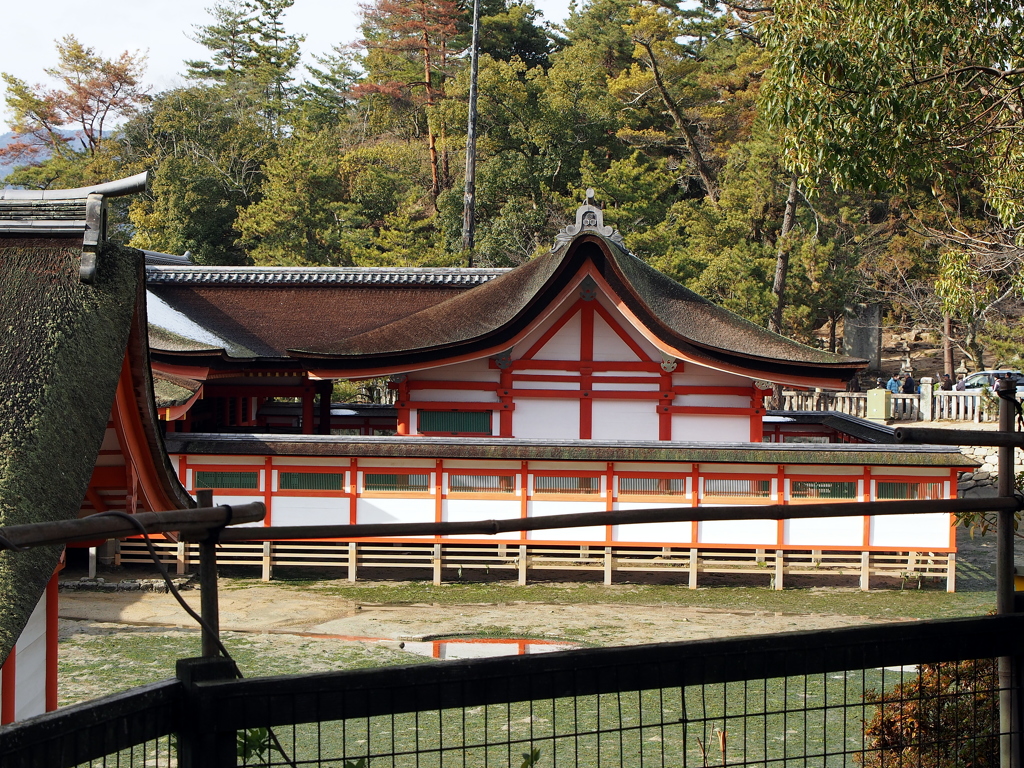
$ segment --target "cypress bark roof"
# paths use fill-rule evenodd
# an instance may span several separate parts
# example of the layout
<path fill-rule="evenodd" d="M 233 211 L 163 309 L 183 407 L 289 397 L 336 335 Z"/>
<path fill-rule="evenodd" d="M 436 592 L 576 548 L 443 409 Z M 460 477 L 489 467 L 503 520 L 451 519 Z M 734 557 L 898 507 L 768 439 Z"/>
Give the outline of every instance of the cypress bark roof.
<path fill-rule="evenodd" d="M 355 372 L 384 368 L 399 370 L 439 364 L 452 357 L 488 354 L 513 342 L 589 263 L 627 308 L 663 345 L 699 362 L 759 373 L 766 379 L 847 380 L 867 362 L 813 349 L 757 326 L 697 295 L 635 257 L 611 239 L 591 229 L 569 237 L 564 245 L 513 270 L 408 269 L 150 268 L 150 343 L 157 355 L 246 361 L 263 361 Z"/>
<path fill-rule="evenodd" d="M 510 343 L 579 273 L 589 260 L 622 302 L 660 341 L 694 358 L 759 371 L 769 378 L 774 374 L 847 378 L 866 366 L 866 361 L 816 350 L 769 331 L 705 299 L 661 273 L 605 237 L 590 233 L 575 237 L 569 247 L 550 252 L 494 280 L 444 302 L 355 336 L 339 337 L 328 344 L 309 344 L 292 352 L 297 357 L 327 358 L 340 369 L 398 360 L 410 364 L 421 364 Z"/>
<path fill-rule="evenodd" d="M 127 344 L 141 278 L 138 262 L 129 251 L 109 246 L 103 248 L 94 286 L 84 285 L 79 278 L 81 237 L 0 243 L 0 326 L 5 331 L 0 339 L 0 525 L 75 519 L 86 490 L 107 424 Z M 60 546 L 18 552 L 0 551 L 0 660 L 7 657 L 59 561 Z"/>
<path fill-rule="evenodd" d="M 231 359 L 288 359 L 289 349 L 311 344 L 330 344 L 335 339 L 355 335 L 434 305 L 488 281 L 508 270 L 416 269 L 212 268 L 153 268 L 148 268 L 150 347 L 155 353 L 204 356 L 221 356 Z"/>
<path fill-rule="evenodd" d="M 105 242 L 104 197 L 126 195 L 146 188 L 146 173 L 128 179 L 72 190 L 0 190 L 0 385 L 0 526 L 74 519 L 78 515 L 104 437 L 127 354 L 127 371 L 138 411 L 126 414 L 145 443 L 136 465 L 154 499 L 163 509 L 195 505 L 176 478 L 158 432 L 146 340 L 143 253 Z M 0 663 L 6 658 L 25 626 L 58 562 L 62 547 L 47 547 L 20 552 L 0 551 Z"/>

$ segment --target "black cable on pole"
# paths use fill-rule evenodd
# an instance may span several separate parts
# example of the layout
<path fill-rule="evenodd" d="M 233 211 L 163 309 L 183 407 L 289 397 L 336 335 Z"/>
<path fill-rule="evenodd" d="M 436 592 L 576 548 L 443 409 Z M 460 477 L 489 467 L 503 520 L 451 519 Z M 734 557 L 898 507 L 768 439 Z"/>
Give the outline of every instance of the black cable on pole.
<path fill-rule="evenodd" d="M 202 616 L 188 605 L 173 582 L 165 565 L 160 559 L 145 527 L 128 513 L 114 510 L 109 510 L 98 514 L 123 519 L 138 530 L 143 537 L 152 560 L 164 580 L 169 592 L 179 604 L 214 640 L 219 652 L 231 665 L 235 678 L 240 680 L 245 679 L 238 665 L 220 639 L 219 633 L 215 633 Z M 268 727 L 267 734 L 273 740 L 275 748 L 290 768 L 298 768 L 297 763 L 288 755 L 273 729 Z M 226 513 L 226 522 L 218 528 L 211 530 L 211 536 L 215 536 L 229 523 L 233 516 L 230 505 L 223 505 Z"/>

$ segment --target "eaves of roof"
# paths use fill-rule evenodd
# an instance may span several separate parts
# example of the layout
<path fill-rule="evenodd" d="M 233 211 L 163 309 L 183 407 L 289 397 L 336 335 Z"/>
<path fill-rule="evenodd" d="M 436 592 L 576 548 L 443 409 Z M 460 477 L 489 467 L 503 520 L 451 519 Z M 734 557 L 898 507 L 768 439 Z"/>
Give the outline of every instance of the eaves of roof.
<path fill-rule="evenodd" d="M 463 438 L 314 436 L 300 435 L 173 433 L 166 437 L 169 453 L 232 455 L 311 456 L 533 460 L 574 461 L 632 461 L 706 463 L 864 465 L 923 467 L 973 467 L 978 465 L 949 447 L 855 444 L 817 444 L 699 443 L 644 441 L 614 441 Z"/>

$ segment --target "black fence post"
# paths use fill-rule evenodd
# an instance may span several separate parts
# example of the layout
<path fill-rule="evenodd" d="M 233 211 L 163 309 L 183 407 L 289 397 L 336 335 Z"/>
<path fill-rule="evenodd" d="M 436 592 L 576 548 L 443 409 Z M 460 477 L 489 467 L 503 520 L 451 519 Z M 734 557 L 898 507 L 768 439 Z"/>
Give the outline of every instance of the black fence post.
<path fill-rule="evenodd" d="M 216 558 L 217 537 L 218 531 L 204 538 L 200 543 L 200 587 L 201 613 L 206 625 L 202 629 L 202 655 L 208 657 L 215 657 L 219 655 L 219 613 L 218 590 L 218 574 Z M 198 490 L 196 495 L 198 504 L 202 507 L 213 507 L 213 491 L 208 489 Z"/>
<path fill-rule="evenodd" d="M 234 768 L 237 764 L 237 732 L 233 730 L 218 730 L 217 725 L 220 719 L 204 698 L 203 689 L 196 684 L 207 681 L 235 679 L 236 675 L 235 663 L 229 659 L 202 657 L 181 659 L 176 662 L 176 675 L 183 685 L 184 693 L 184 705 L 180 715 L 181 727 L 178 733 L 178 768 Z"/>
<path fill-rule="evenodd" d="M 1000 768 L 1021 768 L 1020 699 L 1019 676 L 1015 671 L 1021 660 L 1021 656 L 1003 656 L 998 659 L 998 672 L 1000 695 Z M 996 566 L 997 614 L 1007 614 L 1015 612 L 1014 558 L 1015 512 L 1010 509 L 1001 509 L 998 513 L 996 532 L 997 536 L 997 562 Z M 999 432 L 1013 433 L 1015 429 L 1016 401 L 1016 380 L 1002 379 L 996 382 L 996 391 L 999 396 Z M 1008 444 L 998 448 L 998 496 L 1014 497 L 1014 448 Z"/>

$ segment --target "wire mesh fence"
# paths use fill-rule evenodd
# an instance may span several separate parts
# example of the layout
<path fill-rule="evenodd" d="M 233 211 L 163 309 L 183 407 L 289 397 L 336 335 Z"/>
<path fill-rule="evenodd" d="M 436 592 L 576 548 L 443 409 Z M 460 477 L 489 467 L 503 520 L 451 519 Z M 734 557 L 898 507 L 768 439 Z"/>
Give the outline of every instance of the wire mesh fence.
<path fill-rule="evenodd" d="M 406 766 L 445 768 L 463 766 L 651 766 L 938 766 L 998 766 L 998 688 L 992 660 L 891 669 L 874 669 L 647 690 L 636 690 L 387 715 L 276 728 L 281 747 L 268 745 L 243 757 L 239 764 L 256 766 L 323 765 Z"/>
<path fill-rule="evenodd" d="M 335 766 L 339 768 L 593 767 L 674 768 L 681 766 L 861 766 L 875 768 L 999 765 L 1000 685 L 1009 686 L 1015 676 L 999 674 L 995 657 L 1013 655 L 1024 627 L 1024 614 L 966 619 L 900 623 L 831 630 L 575 651 L 327 673 L 233 680 L 216 674 L 221 658 L 179 661 L 179 679 L 49 714 L 0 731 L 0 766 L 25 766 Z"/>

